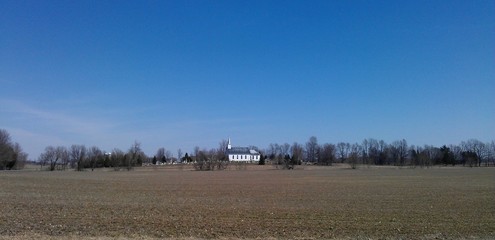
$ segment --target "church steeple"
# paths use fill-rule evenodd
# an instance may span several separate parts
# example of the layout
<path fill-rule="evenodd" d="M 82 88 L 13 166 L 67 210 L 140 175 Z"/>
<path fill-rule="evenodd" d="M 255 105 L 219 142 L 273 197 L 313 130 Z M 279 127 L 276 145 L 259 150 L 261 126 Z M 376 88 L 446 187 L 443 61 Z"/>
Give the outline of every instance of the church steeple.
<path fill-rule="evenodd" d="M 227 149 L 230 150 L 232 148 L 231 143 L 230 136 L 228 139 Z"/>

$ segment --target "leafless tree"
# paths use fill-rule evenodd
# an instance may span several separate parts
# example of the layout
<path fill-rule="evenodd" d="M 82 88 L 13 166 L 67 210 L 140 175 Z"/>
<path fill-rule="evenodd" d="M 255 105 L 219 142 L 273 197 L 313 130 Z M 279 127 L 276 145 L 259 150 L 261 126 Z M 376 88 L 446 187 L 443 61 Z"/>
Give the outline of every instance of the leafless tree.
<path fill-rule="evenodd" d="M 218 150 L 217 150 L 221 156 L 223 154 L 225 157 L 228 145 L 228 140 L 223 139 L 223 140 L 220 141 L 219 144 Z"/>
<path fill-rule="evenodd" d="M 278 165 L 282 164 L 282 159 L 283 159 L 280 146 L 276 143 L 270 143 L 267 151 L 268 155 L 268 158 L 275 167 L 278 168 Z"/>
<path fill-rule="evenodd" d="M 335 160 L 335 145 L 331 144 L 325 144 L 321 147 L 320 158 L 320 163 L 324 165 L 332 165 Z"/>
<path fill-rule="evenodd" d="M 306 144 L 306 151 L 307 157 L 306 159 L 308 162 L 317 163 L 318 161 L 319 147 L 317 139 L 315 136 L 311 136 Z"/>
<path fill-rule="evenodd" d="M 53 146 L 50 146 L 46 147 L 44 152 L 39 155 L 38 160 L 40 162 L 42 169 L 44 165 L 50 164 L 50 166 L 49 170 L 53 171 L 54 169 L 55 171 L 55 165 L 57 164 L 58 158 L 56 158 L 55 149 Z"/>
<path fill-rule="evenodd" d="M 495 140 L 492 140 L 490 144 L 489 143 L 490 157 L 491 161 L 493 166 L 495 166 Z"/>
<path fill-rule="evenodd" d="M 400 166 L 404 166 L 407 158 L 408 150 L 407 143 L 405 139 L 402 140 L 394 141 L 391 146 L 391 150 L 392 156 L 395 161 L 395 165 Z"/>
<path fill-rule="evenodd" d="M 456 164 L 460 164 L 462 161 L 462 149 L 461 147 L 457 145 L 452 145 L 453 144 L 449 145 L 449 147 L 452 152 L 454 160 Z"/>
<path fill-rule="evenodd" d="M 40 153 L 39 160 L 42 164 L 42 165 L 49 164 L 49 170 L 52 171 L 56 170 L 61 164 L 61 162 L 65 161 L 65 159 L 68 159 L 68 154 L 66 148 L 60 146 L 58 147 L 49 146 L 45 148 L 45 152 L 41 154 Z"/>
<path fill-rule="evenodd" d="M 172 155 L 171 151 L 167 150 L 166 149 L 165 154 L 166 163 L 172 163 L 174 162 L 173 153 Z"/>
<path fill-rule="evenodd" d="M 59 146 L 55 148 L 55 155 L 58 160 L 59 169 L 64 171 L 66 164 L 68 164 L 68 158 L 69 160 L 67 148 L 63 146 Z M 54 171 L 55 166 L 50 165 L 50 170 Z"/>
<path fill-rule="evenodd" d="M 484 143 L 476 139 L 469 139 L 469 140 L 461 142 L 461 147 L 467 152 L 471 152 L 475 154 L 477 159 L 476 165 L 480 167 L 482 163 L 487 161 L 489 154 L 489 147 Z"/>
<path fill-rule="evenodd" d="M 128 171 L 132 170 L 135 165 L 138 165 L 142 163 L 142 160 L 146 158 L 146 156 L 142 150 L 141 147 L 141 143 L 140 143 L 137 141 L 135 141 L 131 146 L 128 151 L 128 153 L 126 157 L 126 167 Z"/>
<path fill-rule="evenodd" d="M 409 152 L 410 150 L 411 161 L 412 167 L 420 166 L 423 167 L 421 164 L 421 155 L 422 151 L 421 147 L 417 147 L 411 144 Z"/>
<path fill-rule="evenodd" d="M 278 147 L 280 147 L 280 153 L 284 156 L 289 155 L 290 151 L 290 149 L 291 145 L 287 143 L 283 143 L 285 144 L 282 144 Z"/>
<path fill-rule="evenodd" d="M 361 152 L 362 160 L 362 164 L 366 164 L 369 163 L 370 156 L 369 155 L 370 149 L 370 145 L 368 139 L 364 139 L 362 142 L 361 147 L 362 145 L 362 154 Z"/>
<path fill-rule="evenodd" d="M 20 144 L 11 142 L 10 134 L 4 129 L 0 129 L 0 170 L 4 170 L 19 169 L 23 168 L 24 165 L 27 160 L 27 154 L 23 152 L 22 148 L 21 148 Z"/>
<path fill-rule="evenodd" d="M 388 154 L 388 144 L 386 144 L 384 140 L 380 140 L 378 143 L 378 159 L 377 163 L 378 165 L 382 165 L 386 163 Z"/>
<path fill-rule="evenodd" d="M 222 160 L 218 158 L 219 154 L 217 149 L 212 149 L 210 150 L 206 150 L 198 151 L 198 153 L 196 157 L 196 161 L 194 164 L 194 166 L 196 170 L 205 171 L 222 170 L 226 169 L 228 165 L 228 161 L 226 160 Z"/>
<path fill-rule="evenodd" d="M 166 163 L 165 151 L 165 147 L 164 149 L 163 147 L 158 149 L 155 156 L 157 161 L 162 163 Z"/>
<path fill-rule="evenodd" d="M 195 155 L 196 160 L 193 165 L 196 170 L 202 171 L 207 170 L 211 170 L 210 167 L 210 165 L 208 163 L 209 160 L 206 152 L 204 151 L 198 151 Z"/>
<path fill-rule="evenodd" d="M 103 153 L 98 147 L 94 146 L 92 146 L 87 152 L 87 157 L 89 165 L 92 171 L 97 167 L 98 167 L 98 164 L 99 160 L 103 158 Z"/>
<path fill-rule="evenodd" d="M 57 146 L 57 155 L 58 153 L 60 158 L 61 164 L 61 168 L 62 170 L 66 170 L 68 166 L 70 161 L 70 157 L 69 152 L 67 148 L 63 146 L 59 146 L 58 148 Z"/>
<path fill-rule="evenodd" d="M 28 154 L 24 152 L 22 148 L 18 142 L 14 143 L 13 152 L 14 150 L 14 162 L 15 160 L 14 166 L 10 169 L 16 169 L 16 170 L 24 168 L 24 166 L 28 159 Z"/>
<path fill-rule="evenodd" d="M 358 143 L 354 143 L 356 144 L 351 145 L 349 154 L 348 159 L 347 157 L 348 162 L 352 169 L 356 169 L 360 156 L 361 151 L 362 153 L 362 148 Z"/>
<path fill-rule="evenodd" d="M 379 164 L 380 160 L 380 144 L 378 140 L 371 138 L 369 138 L 368 141 L 368 159 L 367 164 Z"/>
<path fill-rule="evenodd" d="M 0 129 L 0 144 L 5 145 L 9 145 L 7 144 L 11 143 L 11 139 L 10 134 L 6 131 L 8 130 L 2 129 Z"/>
<path fill-rule="evenodd" d="M 81 171 L 83 170 L 83 162 L 86 156 L 87 152 L 86 147 L 83 145 L 72 145 L 70 149 L 70 153 L 69 154 L 72 167 L 76 167 L 76 170 Z"/>
<path fill-rule="evenodd" d="M 199 153 L 200 153 L 200 149 L 199 146 L 195 146 L 193 152 L 194 150 L 194 155 L 192 161 L 195 162 L 197 161 Z"/>
<path fill-rule="evenodd" d="M 296 164 L 301 164 L 302 161 L 304 157 L 304 150 L 302 145 L 296 142 L 294 142 L 291 147 L 291 149 L 292 161 Z"/>
<path fill-rule="evenodd" d="M 226 140 L 221 140 L 223 141 L 219 142 L 219 146 L 218 149 L 215 150 L 216 157 L 215 158 L 219 161 L 228 161 L 227 150 L 228 141 Z"/>
<path fill-rule="evenodd" d="M 110 157 L 110 164 L 116 171 L 120 170 L 121 167 L 125 167 L 127 162 L 126 159 L 126 154 L 121 150 L 116 148 L 116 149 L 113 150 Z"/>
<path fill-rule="evenodd" d="M 339 158 L 342 164 L 347 158 L 350 150 L 350 145 L 349 143 L 339 142 L 337 145 L 337 153 Z"/>
<path fill-rule="evenodd" d="M 420 153 L 421 160 L 420 164 L 424 167 L 426 167 L 428 168 L 434 164 L 434 160 L 439 154 L 439 149 L 432 146 L 425 146 Z"/>
<path fill-rule="evenodd" d="M 15 163 L 14 160 L 14 154 L 13 147 L 11 141 L 10 135 L 6 130 L 2 129 L 0 129 L 0 170 L 9 169 L 11 169 Z"/>
<path fill-rule="evenodd" d="M 269 148 L 267 152 L 270 160 L 275 160 L 276 156 L 279 155 L 280 149 L 278 144 L 271 143 L 269 146 Z"/>
<path fill-rule="evenodd" d="M 179 148 L 177 151 L 177 158 L 180 163 L 182 163 L 182 161 L 183 153 L 181 149 Z"/>

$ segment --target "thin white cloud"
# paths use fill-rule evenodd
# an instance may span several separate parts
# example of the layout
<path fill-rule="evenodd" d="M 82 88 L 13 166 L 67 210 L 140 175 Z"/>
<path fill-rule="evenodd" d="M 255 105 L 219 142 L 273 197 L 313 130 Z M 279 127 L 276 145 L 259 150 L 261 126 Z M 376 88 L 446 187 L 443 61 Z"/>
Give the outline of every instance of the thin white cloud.
<path fill-rule="evenodd" d="M 4 110 L 2 110 L 12 116 L 21 117 L 34 124 L 42 126 L 48 126 L 56 128 L 55 130 L 68 133 L 83 135 L 97 135 L 114 126 L 108 122 L 95 119 L 92 119 L 62 112 L 46 110 L 33 107 L 19 101 L 11 100 L 0 100 L 0 105 L 4 105 Z"/>
<path fill-rule="evenodd" d="M 49 145 L 53 145 L 57 146 L 62 145 L 66 145 L 65 141 L 57 136 L 46 134 L 38 133 L 24 129 L 20 128 L 12 128 L 8 127 L 7 130 L 11 136 L 14 142 L 18 142 L 21 146 L 25 152 L 29 154 L 28 158 L 35 161 L 42 151 L 43 152 L 45 147 Z"/>
<path fill-rule="evenodd" d="M 241 124 L 244 128 L 260 122 L 256 119 L 246 118 L 227 118 L 223 117 L 213 118 L 167 120 L 158 118 L 152 120 L 145 118 L 122 117 L 122 113 L 118 112 L 107 114 L 101 109 L 95 109 L 89 114 L 71 109 L 66 110 L 42 108 L 16 100 L 0 99 L 0 118 L 0 124 L 9 131 L 32 157 L 37 157 L 47 145 L 59 145 L 68 146 L 72 144 L 79 144 L 94 145 L 107 150 L 115 148 L 126 149 L 136 140 L 142 142 L 146 152 L 153 153 L 159 147 L 165 146 L 172 149 L 181 148 L 185 150 L 197 145 L 205 147 L 215 147 L 220 140 L 236 134 Z M 115 113 L 118 117 L 112 117 Z"/>

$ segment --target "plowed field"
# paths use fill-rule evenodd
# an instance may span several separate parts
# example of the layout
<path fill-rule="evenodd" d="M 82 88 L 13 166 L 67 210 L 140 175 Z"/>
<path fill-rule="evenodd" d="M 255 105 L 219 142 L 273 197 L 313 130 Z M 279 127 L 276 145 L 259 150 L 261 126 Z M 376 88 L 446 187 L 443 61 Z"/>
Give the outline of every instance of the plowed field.
<path fill-rule="evenodd" d="M 49 172 L 45 171 L 24 171 L 0 172 L 0 239 L 110 239 L 114 238 L 145 239 L 162 238 L 185 239 L 210 238 L 233 239 L 356 239 L 463 239 L 468 238 L 495 239 L 495 168 L 448 168 L 408 169 L 365 167 L 355 170 L 339 167 L 307 167 L 297 170 L 275 170 L 271 167 L 249 166 L 247 170 L 234 170 L 201 172 L 176 167 L 138 168 L 130 172 L 106 170 L 80 172 L 70 171 Z"/>

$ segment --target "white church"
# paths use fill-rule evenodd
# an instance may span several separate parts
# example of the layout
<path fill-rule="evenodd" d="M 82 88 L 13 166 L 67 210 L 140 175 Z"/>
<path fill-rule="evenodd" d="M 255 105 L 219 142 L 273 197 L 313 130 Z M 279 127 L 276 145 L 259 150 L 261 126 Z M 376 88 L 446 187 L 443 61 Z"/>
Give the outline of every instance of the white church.
<path fill-rule="evenodd" d="M 228 141 L 226 153 L 228 156 L 229 161 L 242 162 L 252 162 L 256 161 L 256 162 L 260 160 L 260 153 L 255 150 L 248 147 L 232 147 L 230 138 L 229 137 Z"/>

